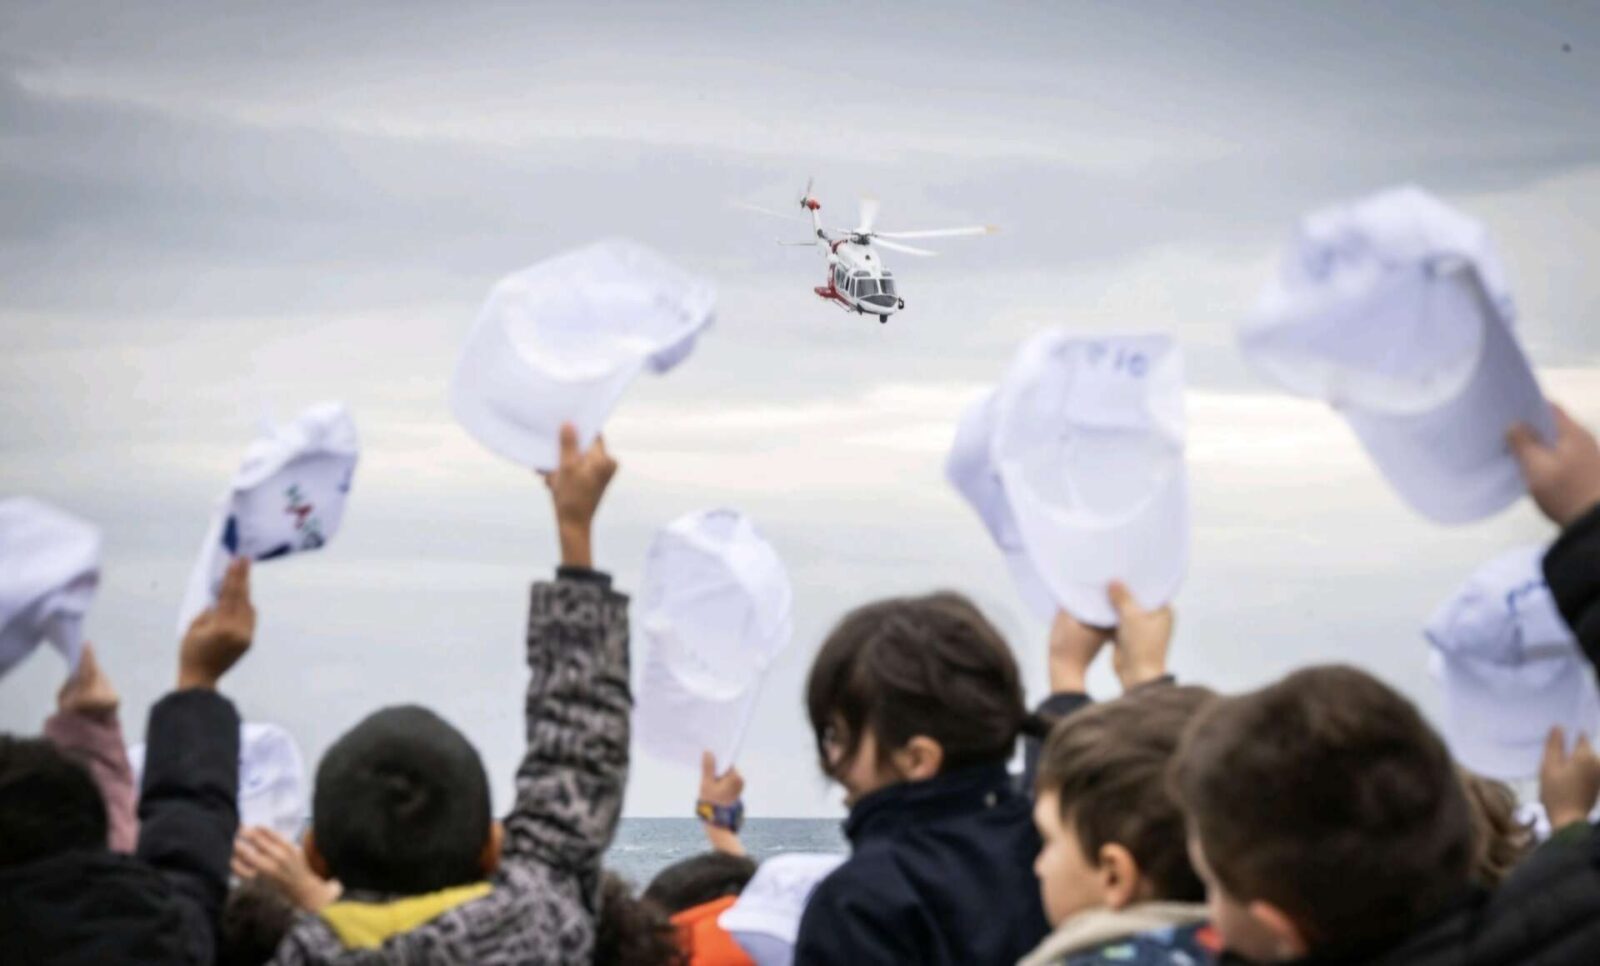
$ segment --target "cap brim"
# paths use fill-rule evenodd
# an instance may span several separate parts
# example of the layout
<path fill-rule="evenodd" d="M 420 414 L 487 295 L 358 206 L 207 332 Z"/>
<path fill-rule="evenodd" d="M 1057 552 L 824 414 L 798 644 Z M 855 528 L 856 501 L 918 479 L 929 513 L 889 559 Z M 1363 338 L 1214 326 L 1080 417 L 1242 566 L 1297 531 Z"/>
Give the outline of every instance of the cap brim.
<path fill-rule="evenodd" d="M 1083 511 L 1058 508 L 1031 492 L 1014 468 L 1002 467 L 1029 559 L 1055 602 L 1078 620 L 1095 626 L 1114 626 L 1118 620 L 1106 591 L 1112 581 L 1123 581 L 1143 607 L 1154 608 L 1169 603 L 1180 587 L 1187 567 L 1190 524 L 1187 474 L 1179 456 L 1149 498 L 1134 512 L 1114 522 L 1102 521 Z"/>
<path fill-rule="evenodd" d="M 1552 417 L 1525 354 L 1489 302 L 1475 273 L 1459 272 L 1437 279 L 1434 311 L 1472 313 L 1483 319 L 1484 339 L 1475 370 L 1459 393 L 1435 408 L 1419 413 L 1386 413 L 1348 404 L 1341 412 L 1385 478 L 1406 503 L 1426 517 L 1440 523 L 1462 523 L 1486 517 L 1513 503 L 1526 491 L 1519 468 L 1506 443 L 1507 432 L 1518 422 L 1529 424 L 1550 440 L 1555 435 Z"/>
<path fill-rule="evenodd" d="M 1560 667 L 1510 668 L 1434 653 L 1433 666 L 1442 686 L 1444 731 L 1455 758 L 1467 768 L 1482 775 L 1503 780 L 1522 780 L 1538 774 L 1547 735 L 1552 726 L 1561 725 L 1570 737 L 1580 733 L 1593 735 L 1600 722 L 1600 699 L 1590 667 L 1583 658 L 1558 659 Z"/>
<path fill-rule="evenodd" d="M 758 935 L 778 940 L 792 946 L 798 938 L 799 919 L 763 910 L 740 910 L 737 903 L 718 916 L 718 925 L 729 934 L 741 933 Z"/>
<path fill-rule="evenodd" d="M 559 436 L 561 424 L 571 421 L 578 431 L 580 445 L 586 446 L 594 439 L 627 386 L 644 366 L 643 357 L 627 359 L 600 375 L 582 378 L 563 378 L 528 361 L 498 326 L 481 319 L 458 365 L 451 387 L 451 406 L 458 421 L 487 448 L 506 459 L 537 470 L 551 470 L 559 465 Z"/>

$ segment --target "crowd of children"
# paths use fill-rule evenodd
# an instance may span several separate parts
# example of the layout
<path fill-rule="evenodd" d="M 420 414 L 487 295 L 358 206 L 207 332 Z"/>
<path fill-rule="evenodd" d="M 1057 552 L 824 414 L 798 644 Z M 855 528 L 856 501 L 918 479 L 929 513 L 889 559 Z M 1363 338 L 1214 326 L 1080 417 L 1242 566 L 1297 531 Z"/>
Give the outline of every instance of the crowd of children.
<path fill-rule="evenodd" d="M 1173 610 L 1146 610 L 1119 584 L 1107 589 L 1119 619 L 1114 629 L 1089 626 L 1062 612 L 1050 630 L 1050 698 L 1030 712 L 1009 643 L 968 599 L 952 591 L 872 602 L 842 617 L 817 652 L 803 696 L 822 773 L 845 789 L 850 856 L 811 891 L 792 944 L 770 954 L 734 943 L 717 920 L 758 872 L 736 837 L 741 779 L 706 762 L 701 809 L 715 851 L 666 870 L 640 894 L 601 866 L 619 816 L 630 758 L 628 600 L 591 561 L 591 523 L 616 466 L 601 442 L 582 452 L 569 426 L 557 470 L 547 474 L 561 556 L 554 578 L 532 585 L 527 630 L 526 746 L 510 814 L 496 820 L 481 759 L 469 739 L 424 707 L 378 709 L 329 747 L 315 770 L 312 827 L 299 844 L 237 822 L 239 716 L 218 686 L 255 637 L 247 561 L 231 564 L 217 603 L 194 621 L 178 650 L 174 691 L 150 709 L 146 761 L 138 790 L 121 750 L 116 694 L 87 649 L 41 738 L 0 737 L 0 959 L 7 963 L 609 963 L 1067 964 L 1170 963 L 1592 964 L 1600 961 L 1600 836 L 1588 819 L 1600 790 L 1600 763 L 1586 740 L 1550 735 L 1539 788 L 1554 833 L 1536 846 L 1507 788 L 1464 771 L 1410 700 L 1356 667 L 1311 666 L 1250 694 L 1220 695 L 1167 675 Z M 1552 595 L 1590 660 L 1600 658 L 1600 444 L 1559 409 L 1553 445 L 1519 429 L 1510 438 L 1533 500 L 1562 533 L 1543 561 Z M 1088 665 L 1108 647 L 1125 693 L 1093 704 L 1083 686 Z M 1026 764 L 1020 780 L 1006 769 L 1021 743 Z"/>

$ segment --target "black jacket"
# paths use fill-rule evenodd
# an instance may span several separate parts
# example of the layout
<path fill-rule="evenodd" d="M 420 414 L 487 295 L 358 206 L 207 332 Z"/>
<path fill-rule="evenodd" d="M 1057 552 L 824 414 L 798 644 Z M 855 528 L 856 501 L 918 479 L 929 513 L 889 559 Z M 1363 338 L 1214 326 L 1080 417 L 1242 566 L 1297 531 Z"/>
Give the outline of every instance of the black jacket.
<path fill-rule="evenodd" d="M 215 960 L 217 920 L 226 894 L 232 846 L 238 823 L 236 801 L 239 752 L 239 719 L 231 703 L 213 691 L 191 690 L 170 694 L 152 707 L 147 730 L 147 753 L 139 811 L 141 823 L 137 852 L 133 857 L 103 849 L 66 852 L 20 866 L 0 870 L 0 962 L 43 966 L 146 964 L 209 964 Z"/>
<path fill-rule="evenodd" d="M 844 828 L 854 847 L 852 857 L 818 886 L 805 908 L 795 950 L 796 966 L 811 964 L 1013 964 L 1043 939 L 1048 930 L 1033 865 L 1041 844 L 1031 819 L 1032 799 L 1016 791 L 1002 764 L 966 768 L 926 781 L 900 783 L 868 795 L 853 807 Z"/>

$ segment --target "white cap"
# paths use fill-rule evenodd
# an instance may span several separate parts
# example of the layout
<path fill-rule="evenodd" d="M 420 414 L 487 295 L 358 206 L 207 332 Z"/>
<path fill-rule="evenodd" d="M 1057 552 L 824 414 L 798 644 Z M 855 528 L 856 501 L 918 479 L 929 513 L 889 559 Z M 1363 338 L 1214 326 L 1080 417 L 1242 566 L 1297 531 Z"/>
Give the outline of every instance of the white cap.
<path fill-rule="evenodd" d="M 262 722 L 242 722 L 240 728 L 240 753 L 237 803 L 241 826 L 264 826 L 297 843 L 310 813 L 303 757 L 295 739 L 279 725 Z M 147 747 L 143 742 L 128 747 L 128 755 L 136 789 L 141 787 Z"/>
<path fill-rule="evenodd" d="M 311 407 L 290 423 L 273 427 L 251 444 L 212 521 L 188 585 L 179 620 L 179 635 L 186 631 L 191 621 L 214 603 L 229 561 L 238 555 L 261 561 L 319 548 L 332 539 L 340 526 L 359 453 L 354 423 L 343 404 L 328 402 Z"/>
<path fill-rule="evenodd" d="M 17 497 L 0 501 L 0 676 L 29 655 L 40 642 L 48 640 L 75 669 L 81 649 L 82 623 L 98 584 L 102 536 L 96 526 L 33 498 Z"/>
<path fill-rule="evenodd" d="M 629 382 L 644 368 L 663 374 L 688 356 L 700 331 L 711 323 L 716 297 L 710 282 L 688 274 L 657 253 L 634 242 L 619 239 L 599 242 L 549 259 L 500 280 L 482 307 L 456 370 L 451 389 L 452 407 L 458 421 L 489 450 L 520 464 L 542 470 L 553 470 L 558 463 L 560 425 L 572 421 L 585 448 L 593 441 Z"/>
<path fill-rule="evenodd" d="M 1571 741 L 1580 732 L 1593 736 L 1600 721 L 1600 699 L 1593 673 L 1558 611 L 1540 570 L 1543 547 L 1522 547 L 1490 560 L 1471 575 L 1465 585 L 1431 617 L 1424 632 L 1432 651 L 1430 665 L 1443 688 L 1444 730 L 1455 757 L 1470 770 L 1495 779 L 1518 780 L 1537 774 L 1547 734 L 1553 725 L 1563 725 Z"/>
<path fill-rule="evenodd" d="M 635 725 L 643 747 L 655 754 L 687 764 L 697 764 L 704 749 L 715 753 L 719 769 L 725 769 L 737 756 L 766 671 L 792 638 L 792 588 L 782 561 L 745 515 L 731 509 L 714 509 L 685 515 L 658 532 L 646 560 L 638 605 L 642 617 L 637 625 L 649 648 L 639 690 Z"/>
<path fill-rule="evenodd" d="M 816 887 L 846 860 L 843 854 L 797 853 L 775 855 L 762 861 L 734 904 L 718 916 L 718 925 L 743 946 L 743 936 L 754 935 L 777 938 L 792 947 L 796 941 L 804 909 Z"/>
<path fill-rule="evenodd" d="M 1053 619 L 1056 606 L 1049 590 L 1028 556 L 1000 475 L 992 457 L 992 441 L 996 414 L 995 391 L 990 390 L 971 403 L 963 412 L 945 468 L 947 479 L 979 515 L 996 546 L 1001 550 L 1016 587 L 1026 606 L 1045 621 Z"/>
<path fill-rule="evenodd" d="M 1269 285 L 1240 331 L 1241 350 L 1260 370 L 1290 391 L 1326 400 L 1344 416 L 1393 488 L 1417 511 L 1438 522 L 1456 523 L 1479 519 L 1503 508 L 1525 492 L 1519 471 L 1504 437 L 1514 423 L 1527 422 L 1548 439 L 1555 433 L 1551 414 L 1512 330 L 1515 311 L 1503 270 L 1483 227 L 1416 188 L 1401 188 L 1313 213 L 1304 220 L 1278 279 Z"/>
<path fill-rule="evenodd" d="M 1058 604 L 1081 622 L 1110 627 L 1117 619 L 1106 590 L 1113 579 L 1123 581 L 1143 607 L 1159 607 L 1173 598 L 1186 571 L 1189 537 L 1189 500 L 1184 448 L 1183 364 L 1178 346 L 1166 335 L 1079 337 L 1051 329 L 1025 342 L 1003 380 L 997 395 L 992 455 L 1029 559 Z"/>

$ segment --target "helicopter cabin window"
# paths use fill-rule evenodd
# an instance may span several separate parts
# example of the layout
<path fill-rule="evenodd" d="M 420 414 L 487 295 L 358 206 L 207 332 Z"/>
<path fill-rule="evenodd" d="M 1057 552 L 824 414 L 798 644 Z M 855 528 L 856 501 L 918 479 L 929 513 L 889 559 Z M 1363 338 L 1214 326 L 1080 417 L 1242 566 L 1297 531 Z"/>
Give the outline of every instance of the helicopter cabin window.
<path fill-rule="evenodd" d="M 878 294 L 878 280 L 871 278 L 857 278 L 856 295 L 860 297 L 872 296 Z"/>

